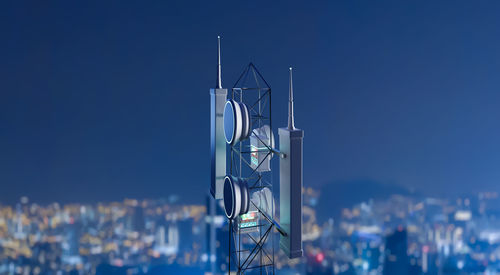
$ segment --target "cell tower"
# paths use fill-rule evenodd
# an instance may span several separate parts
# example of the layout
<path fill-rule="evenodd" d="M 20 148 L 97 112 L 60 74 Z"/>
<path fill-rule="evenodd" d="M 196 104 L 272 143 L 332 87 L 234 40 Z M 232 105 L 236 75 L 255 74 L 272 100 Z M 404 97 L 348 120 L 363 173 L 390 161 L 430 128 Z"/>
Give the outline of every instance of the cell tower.
<path fill-rule="evenodd" d="M 289 258 L 302 257 L 302 145 L 303 131 L 295 128 L 293 113 L 293 96 L 292 71 L 290 67 L 289 112 L 288 127 L 279 129 L 280 150 L 276 149 L 272 120 L 271 87 L 252 63 L 246 67 L 228 94 L 227 89 L 222 89 L 220 54 L 220 37 L 218 37 L 218 63 L 216 88 L 210 90 L 211 106 L 211 192 L 214 199 L 222 199 L 225 213 L 228 219 L 229 232 L 228 236 L 229 244 L 228 250 L 229 254 L 228 273 L 247 274 L 254 272 L 261 274 L 275 274 L 275 256 L 274 237 L 276 229 L 280 236 L 280 247 Z M 273 184 L 272 160 L 280 159 L 280 218 L 275 217 L 276 207 Z"/>

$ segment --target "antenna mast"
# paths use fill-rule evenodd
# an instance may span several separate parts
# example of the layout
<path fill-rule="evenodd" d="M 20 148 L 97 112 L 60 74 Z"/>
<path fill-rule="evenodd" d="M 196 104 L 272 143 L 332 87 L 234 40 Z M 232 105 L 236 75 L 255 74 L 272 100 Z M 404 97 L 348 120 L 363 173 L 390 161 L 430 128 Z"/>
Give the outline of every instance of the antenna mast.
<path fill-rule="evenodd" d="M 221 71 L 221 61 L 220 44 L 220 36 L 218 36 L 218 61 L 217 76 L 217 80 L 216 89 L 222 89 Z"/>
<path fill-rule="evenodd" d="M 295 129 L 294 122 L 294 118 L 293 99 L 293 88 L 292 71 L 292 67 L 290 67 L 289 70 L 289 101 L 288 120 L 288 129 L 293 130 Z"/>

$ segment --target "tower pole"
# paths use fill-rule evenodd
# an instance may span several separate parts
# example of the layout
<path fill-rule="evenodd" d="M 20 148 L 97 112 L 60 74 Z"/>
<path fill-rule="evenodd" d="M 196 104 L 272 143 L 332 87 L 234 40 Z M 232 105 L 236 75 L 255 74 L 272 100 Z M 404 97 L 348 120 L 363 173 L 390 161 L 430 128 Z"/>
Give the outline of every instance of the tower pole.
<path fill-rule="evenodd" d="M 217 76 L 217 80 L 216 89 L 222 89 L 221 71 L 221 52 L 220 47 L 221 49 L 220 42 L 220 36 L 218 36 L 218 56 L 217 61 L 218 59 Z"/>
<path fill-rule="evenodd" d="M 290 67 L 289 70 L 289 98 L 288 121 L 288 129 L 293 130 L 295 129 L 294 122 L 293 94 L 293 86 L 292 71 L 292 67 Z"/>

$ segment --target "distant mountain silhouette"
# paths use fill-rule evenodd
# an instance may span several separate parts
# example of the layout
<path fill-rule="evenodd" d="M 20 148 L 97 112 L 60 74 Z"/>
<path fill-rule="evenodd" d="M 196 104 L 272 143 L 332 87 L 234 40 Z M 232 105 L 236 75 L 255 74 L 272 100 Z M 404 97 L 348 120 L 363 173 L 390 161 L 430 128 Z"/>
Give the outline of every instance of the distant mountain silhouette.
<path fill-rule="evenodd" d="M 321 195 L 319 199 L 317 210 L 317 214 L 320 221 L 324 221 L 332 217 L 337 219 L 340 215 L 342 208 L 351 207 L 356 204 L 371 199 L 385 199 L 395 194 L 404 195 L 409 195 L 413 193 L 410 190 L 401 186 L 390 184 L 385 184 L 377 181 L 369 180 L 355 180 L 351 181 L 339 181 L 328 183 L 321 188 Z"/>

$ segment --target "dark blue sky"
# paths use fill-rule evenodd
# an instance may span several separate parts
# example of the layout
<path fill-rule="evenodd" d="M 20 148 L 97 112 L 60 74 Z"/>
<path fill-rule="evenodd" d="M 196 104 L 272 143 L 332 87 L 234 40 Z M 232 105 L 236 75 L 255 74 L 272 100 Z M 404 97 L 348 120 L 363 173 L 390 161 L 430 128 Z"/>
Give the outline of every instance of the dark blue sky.
<path fill-rule="evenodd" d="M 287 68 L 294 65 L 296 125 L 305 130 L 304 161 L 304 185 L 318 186 L 338 180 L 369 179 L 412 187 L 427 193 L 455 193 L 482 190 L 500 190 L 500 107 L 500 3 L 493 1 L 388 1 L 284 1 L 280 3 L 269 1 L 182 1 L 72 1 L 23 3 L 16 1 L 1 4 L 0 15 L 0 201 L 11 202 L 26 194 L 39 202 L 112 200 L 127 197 L 160 197 L 178 193 L 189 200 L 201 202 L 209 183 L 209 88 L 215 85 L 216 35 L 223 35 L 223 86 L 231 87 L 247 63 L 253 61 L 273 88 L 273 125 L 286 125 Z"/>

